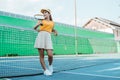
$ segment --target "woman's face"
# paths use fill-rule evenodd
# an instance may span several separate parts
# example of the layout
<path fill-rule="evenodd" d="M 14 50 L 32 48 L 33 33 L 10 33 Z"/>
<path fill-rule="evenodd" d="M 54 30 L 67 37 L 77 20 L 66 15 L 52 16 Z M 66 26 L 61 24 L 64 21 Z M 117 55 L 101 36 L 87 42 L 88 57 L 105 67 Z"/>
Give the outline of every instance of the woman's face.
<path fill-rule="evenodd" d="M 50 15 L 49 12 L 45 11 L 44 10 L 43 14 L 45 18 L 49 18 Z"/>

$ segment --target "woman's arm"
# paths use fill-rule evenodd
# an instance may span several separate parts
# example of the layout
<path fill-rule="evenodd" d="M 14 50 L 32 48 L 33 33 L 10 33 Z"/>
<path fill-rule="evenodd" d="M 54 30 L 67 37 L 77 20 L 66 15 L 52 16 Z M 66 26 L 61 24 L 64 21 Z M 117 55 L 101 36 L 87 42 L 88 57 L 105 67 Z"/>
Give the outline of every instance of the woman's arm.
<path fill-rule="evenodd" d="M 35 31 L 38 27 L 40 25 L 38 24 L 37 24 L 34 28 Z"/>
<path fill-rule="evenodd" d="M 38 22 L 36 25 L 35 27 L 34 25 L 34 30 L 37 30 L 39 32 L 37 29 L 42 23 L 39 19 Z"/>

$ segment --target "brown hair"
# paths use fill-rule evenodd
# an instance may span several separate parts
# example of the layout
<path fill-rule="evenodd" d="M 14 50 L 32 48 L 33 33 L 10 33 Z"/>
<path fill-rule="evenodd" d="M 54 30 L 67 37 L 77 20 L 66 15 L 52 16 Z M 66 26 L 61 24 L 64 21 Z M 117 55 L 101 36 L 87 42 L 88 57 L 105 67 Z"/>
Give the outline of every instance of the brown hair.
<path fill-rule="evenodd" d="M 50 21 L 53 21 L 51 14 L 49 13 L 50 14 L 49 19 L 50 17 Z"/>
<path fill-rule="evenodd" d="M 49 13 L 49 17 L 50 21 L 53 21 L 51 13 L 47 11 Z"/>

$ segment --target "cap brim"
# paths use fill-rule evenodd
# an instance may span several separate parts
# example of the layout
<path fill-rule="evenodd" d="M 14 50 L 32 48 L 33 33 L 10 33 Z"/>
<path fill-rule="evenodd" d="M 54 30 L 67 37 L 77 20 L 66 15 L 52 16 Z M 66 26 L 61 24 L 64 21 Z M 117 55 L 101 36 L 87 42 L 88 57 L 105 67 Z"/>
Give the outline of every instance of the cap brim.
<path fill-rule="evenodd" d="M 42 8 L 41 13 L 42 13 L 47 10 L 43 9 Z"/>
<path fill-rule="evenodd" d="M 50 13 L 48 10 L 44 9 L 43 10 L 42 8 L 41 13 L 45 13 L 43 12 L 46 11 Z"/>

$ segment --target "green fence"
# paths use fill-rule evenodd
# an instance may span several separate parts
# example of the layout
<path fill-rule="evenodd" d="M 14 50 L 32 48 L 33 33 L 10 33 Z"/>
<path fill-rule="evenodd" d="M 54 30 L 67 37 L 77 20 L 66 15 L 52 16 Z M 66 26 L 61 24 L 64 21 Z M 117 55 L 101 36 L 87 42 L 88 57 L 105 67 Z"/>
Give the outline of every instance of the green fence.
<path fill-rule="evenodd" d="M 11 26 L 7 25 L 1 25 L 0 28 L 0 56 L 16 55 L 25 56 L 31 56 L 38 55 L 37 49 L 34 48 L 34 44 L 36 36 L 37 36 L 37 32 L 33 31 L 35 30 L 29 29 L 25 29 Z M 101 53 L 115 53 L 117 52 L 117 48 L 116 43 L 114 40 L 107 39 L 91 38 L 86 38 L 78 36 L 77 38 L 78 42 L 78 54 L 84 54 Z M 68 35 L 59 33 L 59 35 L 58 36 L 54 36 L 52 33 L 52 38 L 54 49 L 54 54 L 58 55 L 59 54 L 65 54 L 63 55 L 71 54 L 75 54 L 75 37 L 71 35 Z"/>

